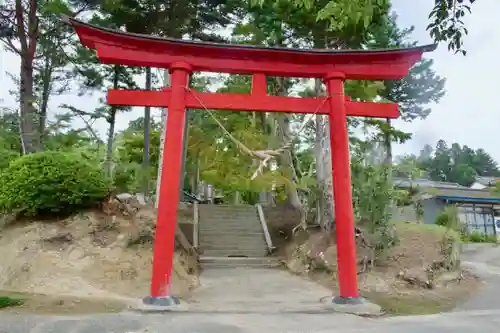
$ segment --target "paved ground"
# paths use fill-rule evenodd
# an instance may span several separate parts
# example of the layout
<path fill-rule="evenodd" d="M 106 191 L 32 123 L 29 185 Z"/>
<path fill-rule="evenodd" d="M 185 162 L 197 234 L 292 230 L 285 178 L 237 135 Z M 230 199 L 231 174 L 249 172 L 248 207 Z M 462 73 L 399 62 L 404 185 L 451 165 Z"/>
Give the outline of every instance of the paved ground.
<path fill-rule="evenodd" d="M 500 298 L 500 290 L 495 282 L 500 281 L 500 248 L 483 247 L 466 251 L 465 258 L 465 265 L 475 268 L 485 279 L 486 283 L 478 295 L 452 313 L 428 316 L 421 316 L 378 319 L 371 319 L 333 313 L 321 313 L 321 308 L 318 304 L 320 299 L 328 295 L 328 291 L 313 283 L 279 270 L 237 269 L 232 272 L 233 279 L 227 278 L 227 273 L 219 270 L 209 270 L 204 273 L 202 282 L 204 286 L 195 295 L 196 302 L 189 305 L 188 311 L 162 314 L 149 314 L 127 313 L 112 315 L 69 317 L 43 316 L 15 316 L 0 312 L 0 333 L 70 333 L 99 332 L 130 333 L 162 332 L 175 333 L 281 333 L 297 333 L 301 332 L 322 333 L 332 332 L 353 333 L 401 333 L 462 333 L 480 330 L 485 333 L 497 332 L 500 325 L 500 302 L 495 301 Z"/>
<path fill-rule="evenodd" d="M 500 310 L 500 246 L 494 246 L 487 244 L 471 244 L 464 250 L 462 265 L 474 271 L 482 279 L 484 284 L 477 294 L 476 294 L 464 304 L 458 307 L 457 311 L 484 310 Z"/>

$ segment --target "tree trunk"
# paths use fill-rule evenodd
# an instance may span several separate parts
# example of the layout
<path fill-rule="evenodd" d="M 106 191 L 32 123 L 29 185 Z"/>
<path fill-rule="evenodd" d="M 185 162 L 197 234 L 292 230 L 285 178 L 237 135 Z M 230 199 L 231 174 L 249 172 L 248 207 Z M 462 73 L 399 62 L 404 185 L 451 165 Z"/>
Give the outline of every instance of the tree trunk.
<path fill-rule="evenodd" d="M 390 168 L 392 167 L 392 162 L 393 158 L 392 151 L 392 143 L 391 136 L 389 132 L 385 132 L 387 133 L 384 133 L 384 146 L 385 150 L 384 165 L 385 165 Z M 386 120 L 388 125 L 391 126 L 391 120 L 392 119 L 388 118 Z"/>
<path fill-rule="evenodd" d="M 163 164 L 164 144 L 166 135 L 167 135 L 166 130 L 166 122 L 168 114 L 168 108 L 163 108 L 161 115 L 161 121 L 162 131 L 160 139 L 159 157 L 158 168 L 157 178 L 155 204 L 155 208 L 158 208 L 159 202 L 159 198 L 161 182 L 161 176 L 162 172 Z M 163 83 L 164 87 L 170 86 L 170 74 L 168 70 L 164 70 L 164 78 Z"/>
<path fill-rule="evenodd" d="M 116 116 L 117 107 L 113 104 L 110 108 L 110 112 L 107 118 L 109 124 L 109 128 L 107 141 L 106 152 L 106 156 L 105 171 L 108 177 L 112 177 L 112 171 L 113 167 L 112 165 L 113 145 L 115 128 Z M 118 89 L 119 75 L 119 65 L 114 65 L 113 84 L 113 89 Z"/>
<path fill-rule="evenodd" d="M 37 118 L 36 108 L 34 106 L 34 89 L 33 64 L 36 50 L 36 46 L 39 31 L 38 27 L 37 8 L 37 0 L 29 0 L 29 8 L 25 8 L 22 0 L 16 0 L 15 4 L 16 26 L 17 37 L 19 38 L 21 59 L 20 78 L 20 124 L 22 149 L 24 154 L 40 151 L 40 138 L 36 124 Z M 27 26 L 28 30 L 25 29 L 25 14 L 27 11 Z"/>
<path fill-rule="evenodd" d="M 319 191 L 319 210 L 317 214 L 320 223 L 323 229 L 327 231 L 331 230 L 334 224 L 335 219 L 334 208 L 333 183 L 332 171 L 331 150 L 328 120 L 328 116 L 322 115 L 316 115 L 316 138 L 315 143 L 316 171 L 316 175 Z M 317 78 L 315 81 L 315 93 L 317 96 L 321 95 L 321 81 Z"/>
<path fill-rule="evenodd" d="M 301 215 L 300 225 L 305 229 L 306 225 L 307 207 L 302 202 L 296 185 L 298 181 L 298 177 L 293 164 L 293 160 L 290 148 L 281 154 L 278 159 L 283 176 L 288 180 L 285 183 L 285 191 L 288 204 L 299 211 Z M 275 115 L 279 128 L 278 135 L 280 146 L 286 145 L 292 137 L 290 126 L 290 120 L 288 115 L 283 113 L 278 113 Z M 280 87 L 279 91 L 279 95 L 283 96 L 287 96 L 287 91 L 284 78 L 280 78 L 278 82 Z"/>
<path fill-rule="evenodd" d="M 297 175 L 293 166 L 292 153 L 287 149 L 279 158 L 280 168 L 284 176 L 290 181 L 285 184 L 285 190 L 287 197 L 288 204 L 297 209 L 301 209 L 302 205 L 298 193 L 296 186 L 294 186 L 298 179 Z M 280 113 L 276 115 L 276 117 L 280 128 L 279 135 L 279 141 L 281 145 L 285 145 L 291 137 L 290 126 L 290 121 L 287 114 Z"/>
<path fill-rule="evenodd" d="M 52 63 L 48 58 L 44 65 L 44 71 L 42 77 L 42 91 L 40 105 L 40 109 L 38 113 L 38 130 L 40 137 L 40 149 L 43 150 L 44 146 L 45 132 L 46 126 L 47 112 L 49 99 L 50 97 L 52 81 L 52 74 L 53 70 Z"/>
<path fill-rule="evenodd" d="M 36 122 L 37 114 L 35 106 L 34 108 L 33 77 L 33 68 L 31 64 L 23 60 L 21 69 L 20 92 L 20 104 L 21 132 L 23 148 L 23 153 L 26 154 L 40 151 L 39 142 L 39 135 L 37 129 Z"/>
<path fill-rule="evenodd" d="M 144 153 L 143 157 L 142 184 L 142 190 L 144 197 L 144 199 L 147 203 L 149 196 L 149 184 L 151 176 L 150 173 L 150 146 L 151 114 L 151 109 L 148 105 L 144 109 Z M 151 90 L 152 88 L 151 80 L 152 78 L 151 68 L 146 66 L 146 77 L 145 90 Z"/>

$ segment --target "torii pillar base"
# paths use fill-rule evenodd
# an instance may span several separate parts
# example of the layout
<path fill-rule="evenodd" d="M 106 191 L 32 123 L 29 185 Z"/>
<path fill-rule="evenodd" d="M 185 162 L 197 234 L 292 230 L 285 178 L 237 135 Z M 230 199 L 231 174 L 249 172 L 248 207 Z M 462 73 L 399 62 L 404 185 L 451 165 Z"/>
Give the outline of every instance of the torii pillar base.
<path fill-rule="evenodd" d="M 383 315 L 384 313 L 379 305 L 370 302 L 362 297 L 350 297 L 335 296 L 335 297 L 326 299 L 325 302 L 326 307 L 334 312 L 344 313 L 356 315 L 360 316 L 373 317 L 377 317 Z"/>
<path fill-rule="evenodd" d="M 186 307 L 181 303 L 180 299 L 174 296 L 165 296 L 159 297 L 147 296 L 141 300 L 136 304 L 130 306 L 131 309 L 139 312 L 150 313 L 176 312 L 182 312 L 186 310 Z"/>

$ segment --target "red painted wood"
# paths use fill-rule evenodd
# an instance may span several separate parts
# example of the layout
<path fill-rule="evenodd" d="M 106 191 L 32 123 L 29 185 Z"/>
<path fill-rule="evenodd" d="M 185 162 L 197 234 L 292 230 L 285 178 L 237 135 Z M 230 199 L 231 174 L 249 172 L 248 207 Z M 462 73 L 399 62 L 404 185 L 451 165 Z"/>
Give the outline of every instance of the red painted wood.
<path fill-rule="evenodd" d="M 165 145 L 164 166 L 161 177 L 160 202 L 156 226 L 151 296 L 168 296 L 172 269 L 177 210 L 183 132 L 186 108 L 281 112 L 329 114 L 330 136 L 332 151 L 332 167 L 334 186 L 340 296 L 349 298 L 358 296 L 356 258 L 349 159 L 349 147 L 346 116 L 396 118 L 399 114 L 396 104 L 355 102 L 344 96 L 343 80 L 347 79 L 366 80 L 391 80 L 400 79 L 407 75 L 410 67 L 421 59 L 423 52 L 435 50 L 435 46 L 429 46 L 398 50 L 346 51 L 308 50 L 265 48 L 185 41 L 159 38 L 110 30 L 90 25 L 71 18 L 64 19 L 74 27 L 82 43 L 89 48 L 95 49 L 101 63 L 168 68 L 172 71 L 172 88 L 161 91 L 129 91 L 111 90 L 108 94 L 108 103 L 119 105 L 169 107 Z M 201 71 L 253 75 L 252 95 L 194 93 L 186 91 L 188 72 Z M 330 98 L 300 98 L 267 96 L 266 76 L 311 77 L 324 79 Z"/>
<path fill-rule="evenodd" d="M 161 175 L 161 179 L 155 235 L 152 271 L 151 290 L 151 296 L 156 297 L 168 296 L 170 292 L 171 278 L 173 271 L 173 262 L 178 203 L 180 198 L 179 179 L 181 171 L 183 138 L 183 134 L 185 118 L 185 96 L 189 73 L 181 65 L 180 68 L 174 68 L 172 72 L 171 81 L 172 87 L 170 99 L 170 104 L 166 124 L 166 131 L 168 134 L 165 139 L 164 145 L 163 166 Z"/>
<path fill-rule="evenodd" d="M 344 72 L 348 79 L 357 80 L 395 80 L 406 76 L 413 62 L 413 58 L 399 60 L 388 63 L 366 63 L 362 62 L 338 63 L 334 65 L 330 63 L 310 64 L 305 64 L 275 60 L 270 60 L 263 62 L 259 62 L 252 59 L 237 59 L 211 58 L 203 55 L 202 51 L 197 55 L 173 55 L 168 53 L 154 52 L 138 49 L 126 49 L 105 44 L 96 44 L 97 54 L 101 62 L 107 64 L 120 64 L 132 66 L 139 66 L 167 68 L 174 62 L 185 61 L 192 65 L 194 71 L 217 72 L 235 74 L 251 74 L 257 72 L 264 73 L 269 76 L 304 77 L 314 77 L 321 78 L 327 72 L 333 69 Z"/>
<path fill-rule="evenodd" d="M 350 164 L 349 141 L 345 107 L 343 74 L 334 73 L 325 79 L 329 95 L 334 97 L 329 99 L 330 112 L 329 119 L 331 149 L 334 201 L 337 253 L 339 288 L 341 297 L 355 298 L 359 297 L 357 278 L 357 265 L 355 235 L 354 217 L 352 205 L 351 175 Z"/>
<path fill-rule="evenodd" d="M 268 94 L 267 83 L 267 79 L 265 74 L 260 73 L 256 73 L 252 75 L 252 81 L 251 92 L 253 96 L 260 96 L 260 97 L 269 95 Z"/>
<path fill-rule="evenodd" d="M 237 94 L 206 93 L 191 91 L 186 96 L 186 107 L 192 109 L 205 109 L 244 111 L 280 112 L 310 114 L 310 113 L 325 114 L 329 114 L 329 104 L 324 102 L 325 98 L 304 98 L 292 97 Z M 144 106 L 159 107 L 168 107 L 171 93 L 170 89 L 160 91 L 118 90 L 112 89 L 108 91 L 107 102 L 112 105 Z M 347 116 L 371 117 L 380 118 L 396 118 L 400 115 L 397 104 L 389 103 L 361 102 L 352 101 L 346 95 L 346 112 Z"/>
<path fill-rule="evenodd" d="M 188 62 L 192 66 L 194 71 L 220 72 L 245 74 L 264 73 L 268 75 L 296 77 L 322 77 L 325 73 L 333 71 L 343 72 L 348 79 L 388 80 L 399 79 L 405 76 L 411 66 L 421 59 L 423 52 L 433 50 L 434 45 L 404 49 L 386 50 L 352 50 L 340 51 L 318 50 L 302 50 L 286 48 L 264 48 L 212 43 L 190 42 L 173 39 L 157 38 L 145 35 L 127 33 L 106 29 L 81 22 L 72 18 L 64 19 L 73 26 L 83 44 L 98 51 L 98 56 L 103 63 L 167 68 L 180 61 Z"/>

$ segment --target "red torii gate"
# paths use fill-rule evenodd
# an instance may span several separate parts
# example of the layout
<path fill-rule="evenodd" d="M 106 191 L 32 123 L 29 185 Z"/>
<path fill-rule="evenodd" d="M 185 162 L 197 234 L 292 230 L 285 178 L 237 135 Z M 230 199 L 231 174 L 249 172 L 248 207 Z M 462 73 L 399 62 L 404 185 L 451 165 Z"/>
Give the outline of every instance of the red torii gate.
<path fill-rule="evenodd" d="M 252 46 L 188 41 L 115 31 L 87 24 L 72 18 L 63 19 L 74 27 L 83 45 L 96 50 L 100 63 L 147 67 L 169 68 L 171 75 L 171 87 L 158 91 L 126 90 L 109 90 L 107 100 L 112 105 L 168 107 L 163 163 L 160 188 L 152 270 L 151 295 L 144 299 L 144 303 L 165 305 L 176 304 L 177 300 L 170 295 L 170 290 L 179 190 L 184 126 L 186 108 L 197 109 L 216 109 L 242 111 L 283 112 L 308 114 L 315 113 L 329 115 L 329 119 L 335 204 L 338 274 L 340 294 L 335 300 L 344 303 L 355 303 L 361 301 L 358 291 L 354 223 L 352 204 L 349 146 L 346 116 L 355 116 L 385 118 L 397 118 L 399 114 L 397 104 L 388 103 L 356 102 L 344 95 L 344 80 L 395 80 L 405 77 L 413 65 L 420 60 L 424 52 L 433 51 L 437 46 L 431 45 L 402 49 L 376 50 L 311 50 L 284 48 L 268 48 Z M 193 71 L 215 72 L 252 75 L 252 94 L 219 94 L 188 91 L 188 78 Z M 299 98 L 268 95 L 266 76 L 321 78 L 327 86 L 328 97 Z"/>

